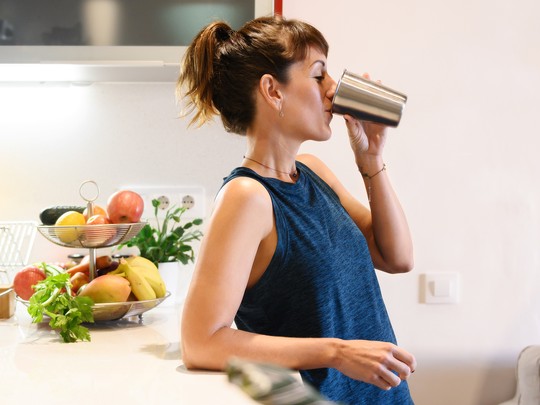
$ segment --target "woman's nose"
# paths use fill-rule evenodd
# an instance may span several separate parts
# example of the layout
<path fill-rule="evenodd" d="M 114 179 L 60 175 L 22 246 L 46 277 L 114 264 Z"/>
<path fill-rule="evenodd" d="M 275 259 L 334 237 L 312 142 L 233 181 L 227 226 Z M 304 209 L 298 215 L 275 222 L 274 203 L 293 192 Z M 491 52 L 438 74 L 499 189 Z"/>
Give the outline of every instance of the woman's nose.
<path fill-rule="evenodd" d="M 337 84 L 334 79 L 330 76 L 328 76 L 330 82 L 329 85 L 326 95 L 329 99 L 333 99 L 334 95 L 336 90 Z"/>

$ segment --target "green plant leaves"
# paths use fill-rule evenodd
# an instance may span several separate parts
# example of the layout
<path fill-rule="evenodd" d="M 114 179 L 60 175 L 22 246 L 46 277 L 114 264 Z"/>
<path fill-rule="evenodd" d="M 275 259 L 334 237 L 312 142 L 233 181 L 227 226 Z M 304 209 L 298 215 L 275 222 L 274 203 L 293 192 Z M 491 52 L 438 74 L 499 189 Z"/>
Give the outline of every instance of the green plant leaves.
<path fill-rule="evenodd" d="M 203 223 L 203 219 L 197 218 L 182 224 L 182 215 L 187 209 L 183 207 L 172 207 L 166 212 L 161 225 L 158 216 L 158 212 L 160 204 L 159 200 L 153 199 L 152 203 L 156 220 L 156 227 L 146 224 L 140 232 L 135 237 L 124 243 L 119 245 L 119 248 L 124 247 L 137 247 L 140 252 L 140 256 L 147 258 L 155 263 L 179 261 L 183 264 L 187 264 L 194 261 L 195 257 L 193 248 L 191 243 L 202 239 L 203 233 L 198 229 L 194 229 Z"/>

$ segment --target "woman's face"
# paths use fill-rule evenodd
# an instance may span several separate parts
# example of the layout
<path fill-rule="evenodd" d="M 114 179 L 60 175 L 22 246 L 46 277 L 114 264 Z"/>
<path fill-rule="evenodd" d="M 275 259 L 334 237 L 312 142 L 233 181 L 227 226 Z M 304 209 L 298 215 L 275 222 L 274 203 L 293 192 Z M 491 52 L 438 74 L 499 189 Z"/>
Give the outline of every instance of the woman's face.
<path fill-rule="evenodd" d="M 289 82 L 282 89 L 283 98 L 282 107 L 284 124 L 288 133 L 302 141 L 307 140 L 327 140 L 331 135 L 330 123 L 332 118 L 331 107 L 336 86 L 336 82 L 328 75 L 326 58 L 324 54 L 312 47 L 304 60 L 291 65 L 289 72 Z"/>

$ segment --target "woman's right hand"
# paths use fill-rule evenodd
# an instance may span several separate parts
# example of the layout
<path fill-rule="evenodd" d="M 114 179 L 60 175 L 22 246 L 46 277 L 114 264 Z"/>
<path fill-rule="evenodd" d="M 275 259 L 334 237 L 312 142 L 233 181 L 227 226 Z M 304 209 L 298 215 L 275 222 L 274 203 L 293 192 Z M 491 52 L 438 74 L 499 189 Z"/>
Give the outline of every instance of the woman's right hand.
<path fill-rule="evenodd" d="M 415 371 L 416 363 L 414 356 L 405 350 L 391 343 L 386 342 L 359 340 L 350 340 L 348 341 L 341 341 L 342 344 L 339 351 L 338 359 L 338 363 L 335 368 L 351 378 L 372 384 L 384 390 L 388 390 L 399 385 L 402 380 L 406 380 Z"/>

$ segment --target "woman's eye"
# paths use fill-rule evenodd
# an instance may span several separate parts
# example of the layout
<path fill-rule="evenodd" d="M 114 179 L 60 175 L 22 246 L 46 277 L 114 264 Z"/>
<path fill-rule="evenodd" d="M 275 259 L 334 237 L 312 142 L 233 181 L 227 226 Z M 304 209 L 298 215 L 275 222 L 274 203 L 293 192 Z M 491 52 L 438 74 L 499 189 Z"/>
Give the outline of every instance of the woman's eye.
<path fill-rule="evenodd" d="M 322 82 L 324 80 L 324 76 L 322 75 L 320 76 L 316 76 L 315 78 L 318 82 Z"/>

